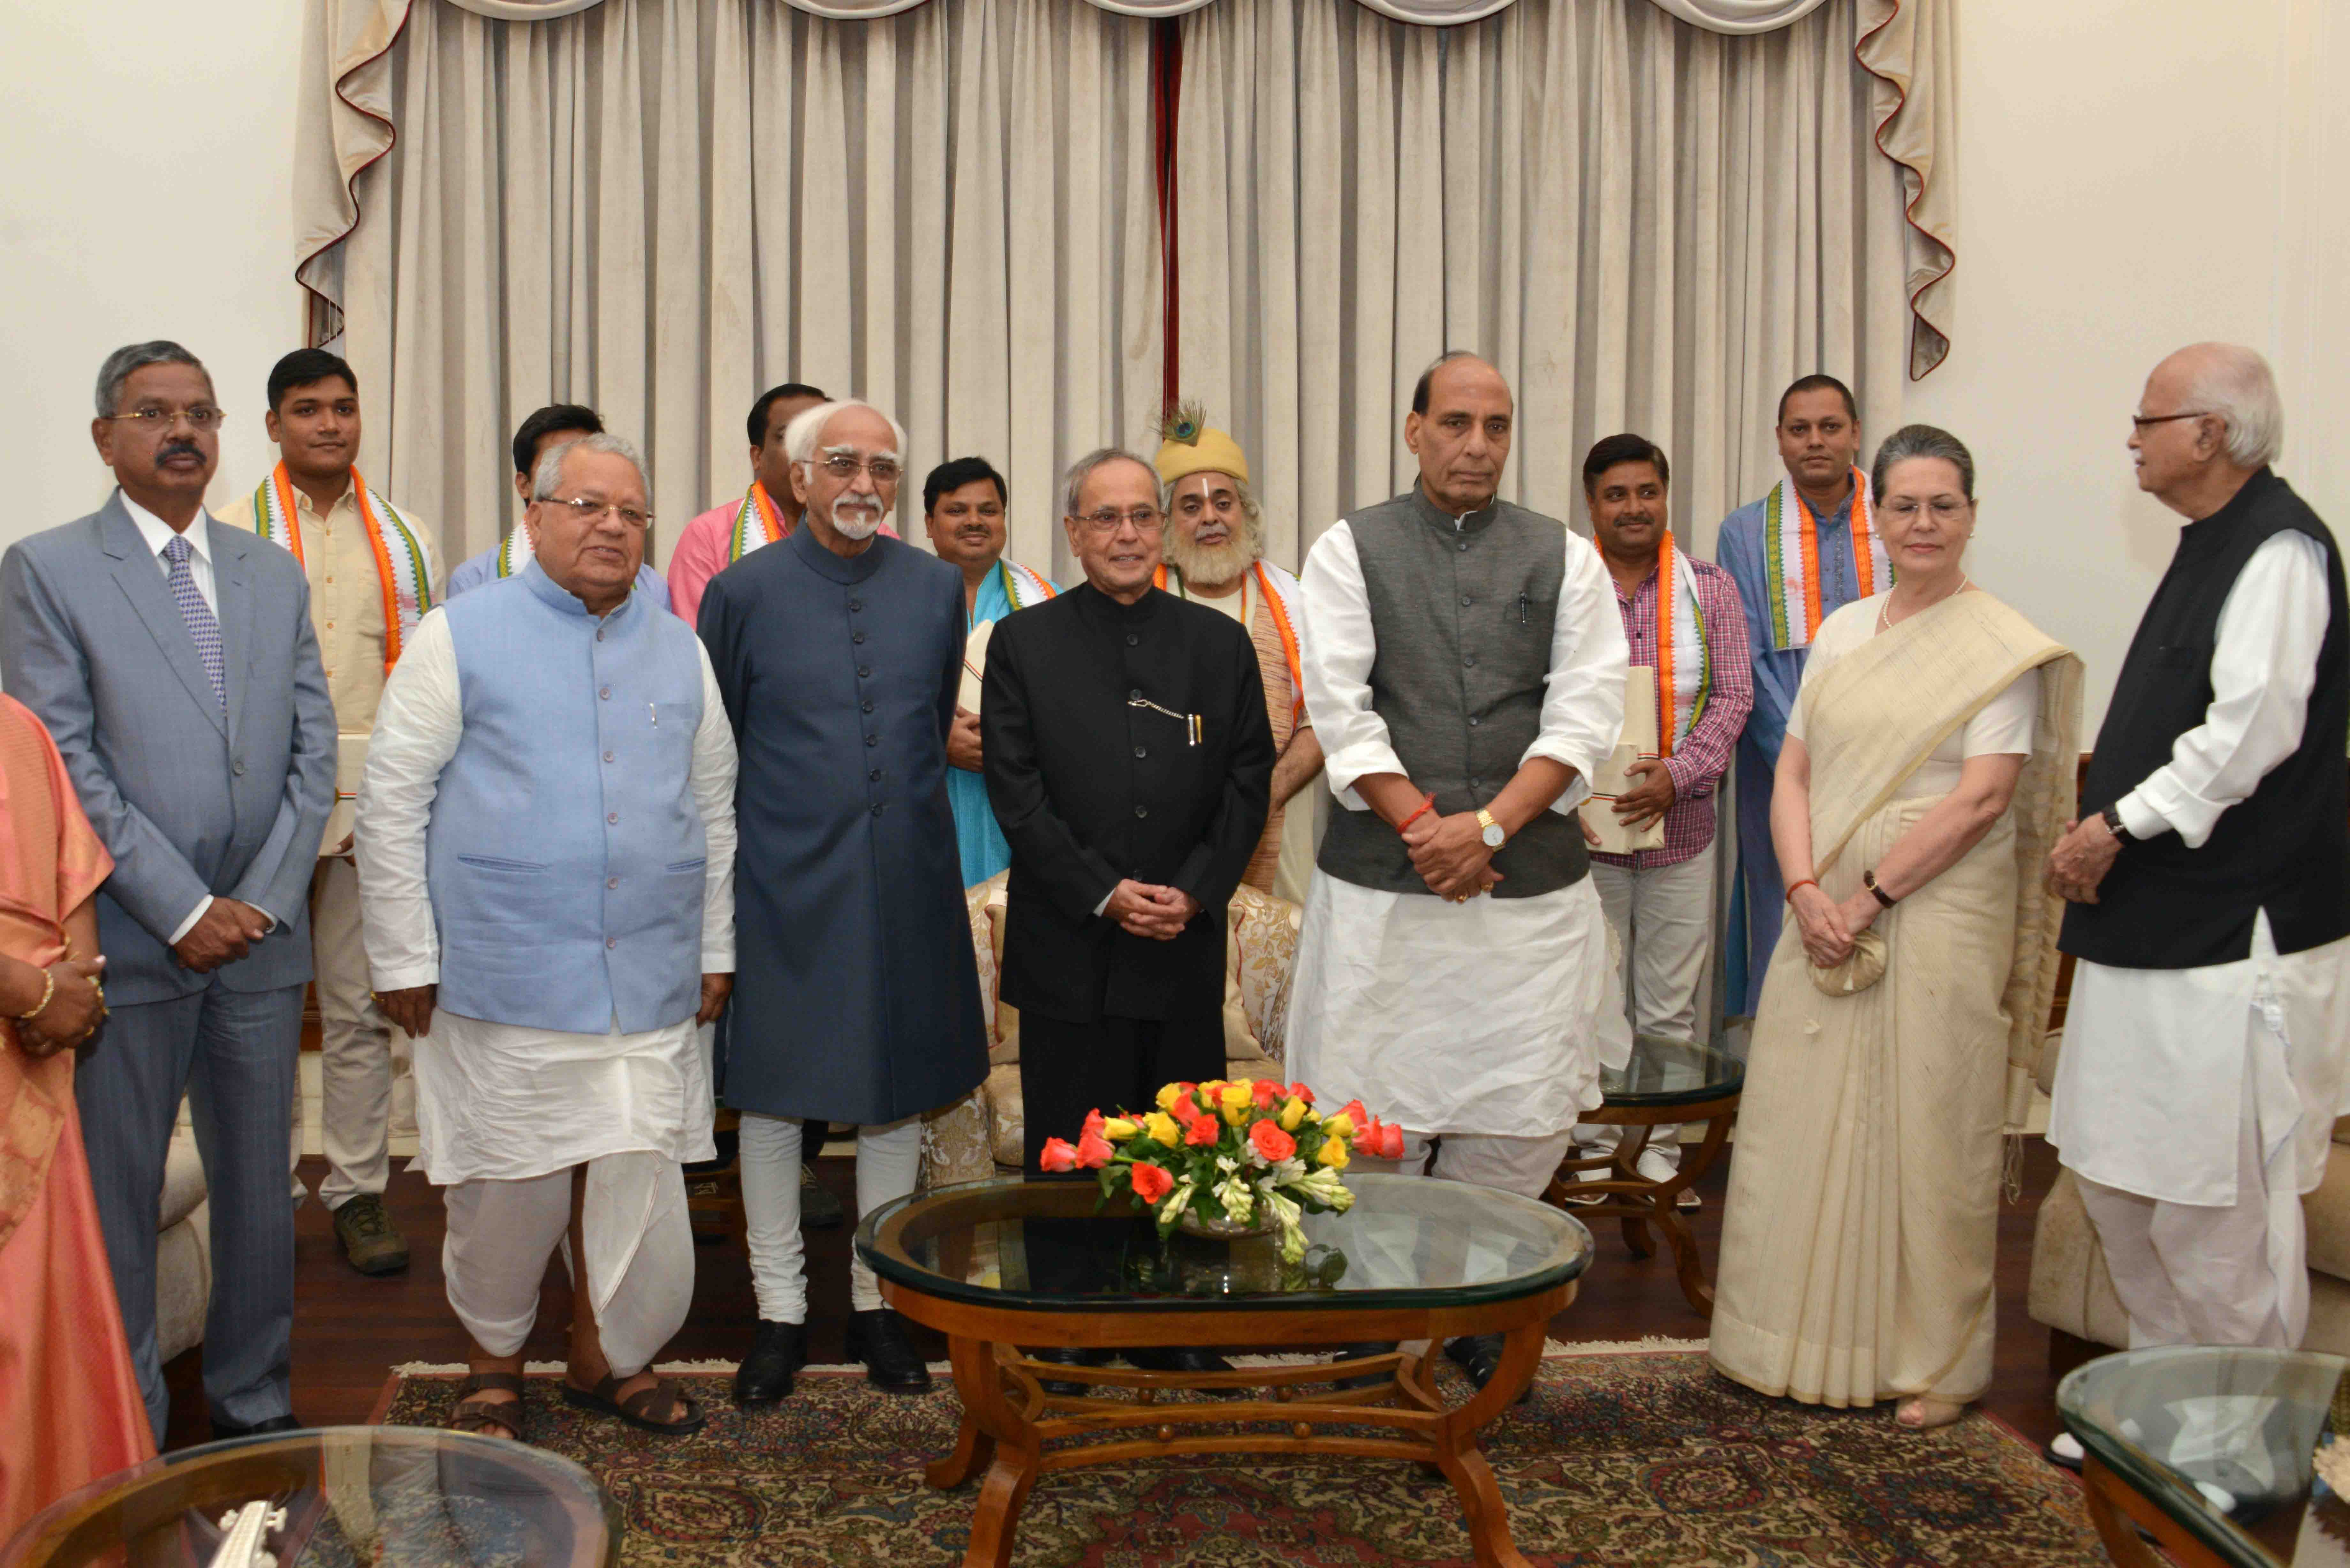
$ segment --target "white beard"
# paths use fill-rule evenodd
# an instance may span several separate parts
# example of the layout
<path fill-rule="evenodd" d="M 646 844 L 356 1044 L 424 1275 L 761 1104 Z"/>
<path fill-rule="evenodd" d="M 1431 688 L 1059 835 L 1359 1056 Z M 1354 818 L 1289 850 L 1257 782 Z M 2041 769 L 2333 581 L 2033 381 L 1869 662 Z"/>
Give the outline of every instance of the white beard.
<path fill-rule="evenodd" d="M 1181 540 L 1170 528 L 1165 545 L 1166 558 L 1187 584 L 1215 586 L 1236 581 L 1260 556 L 1253 531 L 1243 527 L 1220 546 L 1201 546 L 1194 541 Z"/>
<path fill-rule="evenodd" d="M 851 541 L 863 541 L 875 535 L 880 528 L 886 513 L 880 508 L 844 508 L 837 505 L 830 521 L 836 533 Z"/>

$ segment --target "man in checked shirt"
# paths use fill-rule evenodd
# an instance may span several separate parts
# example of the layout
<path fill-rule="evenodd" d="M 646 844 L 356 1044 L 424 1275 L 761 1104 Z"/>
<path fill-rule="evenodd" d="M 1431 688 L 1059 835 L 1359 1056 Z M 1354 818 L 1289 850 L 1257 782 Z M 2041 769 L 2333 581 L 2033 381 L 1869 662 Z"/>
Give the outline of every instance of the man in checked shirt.
<path fill-rule="evenodd" d="M 1617 800 L 1614 810 L 1627 826 L 1642 829 L 1662 818 L 1663 846 L 1626 855 L 1591 854 L 1591 875 L 1606 913 L 1628 955 L 1628 1010 L 1635 1033 L 1695 1043 L 1697 991 L 1708 966 L 1713 933 L 1716 790 L 1733 755 L 1753 700 L 1746 621 L 1735 585 L 1726 570 L 1687 555 L 1668 526 L 1669 461 L 1660 447 L 1638 434 L 1618 434 L 1597 441 L 1583 462 L 1584 487 L 1595 538 L 1614 584 L 1632 665 L 1658 671 L 1661 756 L 1631 765 L 1638 784 Z M 1655 1127 L 1635 1167 L 1646 1180 L 1669 1180 L 1680 1158 L 1677 1126 Z M 1586 1123 L 1575 1130 L 1580 1153 L 1612 1150 L 1618 1128 Z M 1677 1200 L 1684 1210 L 1700 1206 L 1697 1193 L 1684 1190 Z"/>

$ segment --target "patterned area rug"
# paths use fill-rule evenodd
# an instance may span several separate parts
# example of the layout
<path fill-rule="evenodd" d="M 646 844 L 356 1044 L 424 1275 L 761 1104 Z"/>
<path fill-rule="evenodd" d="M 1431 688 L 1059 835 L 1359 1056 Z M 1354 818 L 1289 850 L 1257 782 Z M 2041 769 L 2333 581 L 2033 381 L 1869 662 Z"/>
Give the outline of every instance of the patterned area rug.
<path fill-rule="evenodd" d="M 1898 1429 L 1887 1407 L 1841 1413 L 1763 1398 L 1711 1374 L 1701 1353 L 1555 1354 L 1541 1366 L 1536 1394 L 1484 1434 L 1520 1550 L 1536 1564 L 1877 1568 L 1974 1563 L 2006 1568 L 2097 1568 L 2106 1563 L 2074 1482 L 2004 1427 L 1979 1414 L 1929 1435 Z M 977 1489 L 931 1492 L 920 1470 L 951 1446 L 961 1409 L 947 1382 L 925 1397 L 882 1396 L 853 1371 L 811 1371 L 783 1406 L 754 1415 L 731 1407 L 726 1376 L 698 1371 L 682 1378 L 713 1417 L 692 1439 L 664 1440 L 562 1406 L 549 1378 L 533 1377 L 529 1438 L 592 1469 L 619 1502 L 626 1527 L 624 1563 L 685 1568 L 775 1564 L 900 1568 L 960 1562 Z M 1043 1477 L 1024 1507 L 1015 1562 L 1022 1568 L 1361 1568 L 1473 1562 L 1456 1493 L 1439 1477 L 1412 1466 L 1336 1459 L 1274 1462 L 1208 1457 L 1078 1469 Z M 383 1420 L 437 1426 L 453 1399 L 454 1375 L 395 1376 Z M 1447 1365 L 1448 1398 L 1464 1399 L 1468 1387 Z"/>

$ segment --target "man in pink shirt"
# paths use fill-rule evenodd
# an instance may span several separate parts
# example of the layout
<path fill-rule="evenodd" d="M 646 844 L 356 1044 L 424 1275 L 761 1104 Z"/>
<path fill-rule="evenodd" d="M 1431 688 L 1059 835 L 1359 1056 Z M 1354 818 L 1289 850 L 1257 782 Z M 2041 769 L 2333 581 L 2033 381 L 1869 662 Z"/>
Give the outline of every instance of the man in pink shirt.
<path fill-rule="evenodd" d="M 765 392 L 752 405 L 747 422 L 753 480 L 743 496 L 721 503 L 685 524 L 671 554 L 667 576 L 672 611 L 691 624 L 697 624 L 701 601 L 708 580 L 746 553 L 789 535 L 798 525 L 803 505 L 791 490 L 790 465 L 784 448 L 785 430 L 796 414 L 830 400 L 816 387 L 788 381 Z M 895 538 L 895 530 L 885 524 L 881 531 Z"/>

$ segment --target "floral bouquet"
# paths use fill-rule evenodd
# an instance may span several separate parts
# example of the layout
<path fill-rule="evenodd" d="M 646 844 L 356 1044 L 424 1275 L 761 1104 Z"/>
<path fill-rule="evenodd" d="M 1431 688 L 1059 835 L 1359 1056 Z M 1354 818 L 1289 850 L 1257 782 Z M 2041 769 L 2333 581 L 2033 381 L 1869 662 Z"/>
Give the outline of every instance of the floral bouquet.
<path fill-rule="evenodd" d="M 1326 1117 L 1315 1108 L 1315 1096 L 1305 1085 L 1243 1079 L 1167 1085 L 1159 1091 L 1152 1112 L 1106 1116 L 1097 1109 L 1088 1113 L 1076 1144 L 1048 1137 L 1040 1158 L 1045 1171 L 1097 1170 L 1105 1200 L 1122 1186 L 1154 1213 L 1161 1235 L 1177 1227 L 1223 1235 L 1278 1231 L 1284 1261 L 1295 1264 L 1307 1250 L 1300 1219 L 1304 1212 L 1345 1212 L 1354 1201 L 1340 1177 L 1355 1147 L 1378 1158 L 1402 1156 L 1402 1130 L 1369 1116 L 1358 1099 Z"/>

